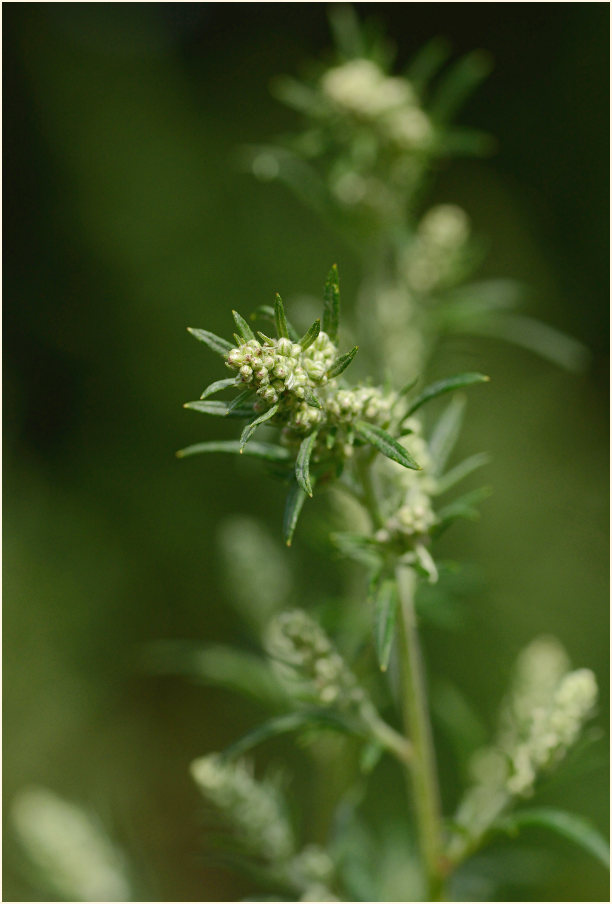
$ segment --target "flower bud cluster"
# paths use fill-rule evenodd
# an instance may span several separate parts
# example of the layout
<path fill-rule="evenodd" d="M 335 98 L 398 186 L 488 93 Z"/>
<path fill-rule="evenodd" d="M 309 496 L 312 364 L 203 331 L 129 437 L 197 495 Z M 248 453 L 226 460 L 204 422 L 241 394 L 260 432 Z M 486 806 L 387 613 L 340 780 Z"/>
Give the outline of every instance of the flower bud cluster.
<path fill-rule="evenodd" d="M 327 399 L 326 410 L 333 421 L 342 424 L 347 424 L 359 419 L 375 423 L 383 423 L 389 420 L 394 397 L 390 394 L 385 395 L 379 387 L 358 387 L 351 389 L 339 389 Z"/>
<path fill-rule="evenodd" d="M 302 610 L 296 609 L 279 615 L 270 625 L 267 642 L 268 652 L 275 661 L 282 676 L 291 681 L 301 680 L 303 693 L 315 696 L 320 704 L 347 707 L 364 704 L 366 697 L 365 693 L 359 686 L 357 680 L 320 626 Z"/>
<path fill-rule="evenodd" d="M 237 371 L 242 382 L 255 390 L 262 400 L 269 406 L 275 404 L 283 397 L 286 401 L 303 400 L 308 391 L 327 382 L 327 373 L 337 354 L 336 347 L 325 333 L 320 333 L 316 340 L 305 351 L 300 344 L 285 338 L 260 340 L 252 339 L 231 349 L 226 358 L 227 366 Z"/>
<path fill-rule="evenodd" d="M 518 795 L 528 795 L 532 792 L 537 773 L 561 759 L 578 738 L 584 723 L 592 714 L 597 698 L 597 684 L 593 672 L 587 668 L 568 673 L 563 677 L 554 694 L 548 708 L 540 707 L 533 712 L 529 734 L 514 750 L 508 751 L 511 757 L 512 772 L 507 782 L 508 791 Z"/>
<path fill-rule="evenodd" d="M 329 889 L 329 883 L 333 880 L 334 864 L 329 855 L 324 849 L 317 845 L 310 844 L 304 847 L 289 863 L 286 870 L 287 877 L 293 886 L 301 891 L 300 901 L 333 901 L 338 900 Z"/>
<path fill-rule="evenodd" d="M 410 150 L 424 146 L 430 140 L 432 129 L 429 119 L 419 107 L 414 90 L 408 81 L 402 78 L 388 76 L 373 61 L 366 59 L 355 59 L 327 71 L 321 81 L 321 88 L 324 96 L 337 110 L 375 124 L 383 137 L 402 149 Z"/>
<path fill-rule="evenodd" d="M 272 863 L 292 857 L 294 851 L 294 836 L 278 789 L 271 781 L 257 781 L 248 765 L 243 761 L 233 762 L 224 760 L 219 754 L 209 754 L 191 762 L 191 774 L 201 792 L 215 807 L 236 832 L 252 854 L 262 857 Z"/>
<path fill-rule="evenodd" d="M 387 521 L 384 527 L 376 535 L 381 542 L 386 542 L 393 537 L 396 538 L 400 537 L 405 540 L 414 540 L 422 537 L 427 534 L 436 521 L 430 497 L 415 486 L 407 496 L 405 501 Z"/>
<path fill-rule="evenodd" d="M 410 287 L 418 292 L 427 292 L 450 280 L 460 266 L 470 234 L 470 223 L 467 215 L 460 207 L 450 204 L 441 204 L 430 209 L 420 222 L 416 237 L 408 249 L 405 258 L 404 271 Z"/>

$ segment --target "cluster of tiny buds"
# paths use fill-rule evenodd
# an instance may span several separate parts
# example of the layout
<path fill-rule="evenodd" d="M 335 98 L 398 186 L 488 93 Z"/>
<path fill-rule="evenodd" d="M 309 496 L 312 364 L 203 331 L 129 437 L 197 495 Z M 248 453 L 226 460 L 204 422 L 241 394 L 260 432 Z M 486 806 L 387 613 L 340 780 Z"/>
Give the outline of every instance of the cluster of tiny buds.
<path fill-rule="evenodd" d="M 219 754 L 208 754 L 191 763 L 191 774 L 200 791 L 238 832 L 252 851 L 272 862 L 289 858 L 294 852 L 294 839 L 278 790 L 270 781 L 256 781 L 249 765 L 243 761 L 232 762 L 226 760 Z"/>
<path fill-rule="evenodd" d="M 360 387 L 353 389 L 340 389 L 327 401 L 326 408 L 333 420 L 339 423 L 349 423 L 357 419 L 364 419 L 375 422 L 383 422 L 389 419 L 394 399 L 393 395 L 385 395 L 382 390 L 376 387 Z"/>
<path fill-rule="evenodd" d="M 229 351 L 225 362 L 230 368 L 237 371 L 242 382 L 253 388 L 265 403 L 275 405 L 284 394 L 299 400 L 305 399 L 307 389 L 323 385 L 327 382 L 327 373 L 337 354 L 336 347 L 325 333 L 321 332 L 313 343 L 305 351 L 301 345 L 286 338 L 275 339 L 265 338 L 261 341 L 252 339 L 240 344 Z"/>
<path fill-rule="evenodd" d="M 288 667 L 301 678 L 306 679 L 321 704 L 326 705 L 359 705 L 365 702 L 365 693 L 358 685 L 357 680 L 320 626 L 302 610 L 297 609 L 279 615 L 270 625 L 268 635 L 268 648 L 273 659 L 277 661 L 281 668 Z"/>
<path fill-rule="evenodd" d="M 405 539 L 413 539 L 422 537 L 427 534 L 437 520 L 428 495 L 422 492 L 418 488 L 414 488 L 406 502 L 389 518 L 384 527 L 377 532 L 376 539 L 380 542 L 387 542 L 393 538 L 401 537 Z"/>

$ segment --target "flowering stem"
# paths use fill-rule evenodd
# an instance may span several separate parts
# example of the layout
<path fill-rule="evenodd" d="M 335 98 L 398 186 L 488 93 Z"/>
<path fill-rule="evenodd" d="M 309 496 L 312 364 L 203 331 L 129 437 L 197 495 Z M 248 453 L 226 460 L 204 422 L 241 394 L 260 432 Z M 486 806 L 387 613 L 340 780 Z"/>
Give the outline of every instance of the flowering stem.
<path fill-rule="evenodd" d="M 416 576 L 413 569 L 397 566 L 396 577 L 399 597 L 398 642 L 402 683 L 402 702 L 404 723 L 407 736 L 411 739 L 413 754 L 410 765 L 411 783 L 414 797 L 417 827 L 427 882 L 428 901 L 443 900 L 444 886 L 442 871 L 442 831 L 438 785 L 434 751 L 428 714 L 425 684 L 417 631 L 414 599 Z"/>

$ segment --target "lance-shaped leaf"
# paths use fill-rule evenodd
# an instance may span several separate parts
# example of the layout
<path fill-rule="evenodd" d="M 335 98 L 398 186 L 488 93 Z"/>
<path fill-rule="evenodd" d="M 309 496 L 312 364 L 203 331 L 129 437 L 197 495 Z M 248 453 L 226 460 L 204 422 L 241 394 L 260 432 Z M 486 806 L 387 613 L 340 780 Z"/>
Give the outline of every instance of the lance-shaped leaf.
<path fill-rule="evenodd" d="M 207 345 L 211 350 L 224 357 L 233 347 L 228 341 L 218 336 L 211 332 L 202 329 L 192 328 L 188 328 L 188 332 L 198 340 Z"/>
<path fill-rule="evenodd" d="M 227 440 L 225 441 L 209 441 L 191 445 L 177 452 L 177 457 L 181 458 L 204 453 L 217 453 L 238 454 L 242 451 L 245 455 L 277 463 L 288 462 L 292 457 L 288 450 L 270 443 L 252 441 L 242 449 L 238 440 Z"/>
<path fill-rule="evenodd" d="M 250 316 L 250 320 L 255 320 L 259 317 L 267 320 L 274 324 L 275 322 L 275 312 L 273 307 L 269 305 L 262 305 L 257 307 Z M 299 334 L 292 325 L 290 321 L 286 318 L 287 329 L 289 333 L 289 337 L 293 342 L 297 342 L 299 339 Z"/>
<path fill-rule="evenodd" d="M 459 436 L 465 411 L 465 396 L 460 395 L 453 397 L 443 412 L 436 423 L 428 442 L 430 454 L 433 460 L 435 475 L 441 474 L 454 448 Z"/>
<path fill-rule="evenodd" d="M 244 340 L 248 341 L 255 338 L 253 331 L 249 325 L 237 311 L 233 310 L 232 313 L 238 331 Z"/>
<path fill-rule="evenodd" d="M 320 333 L 321 323 L 319 319 L 317 319 L 299 341 L 300 346 L 305 350 L 312 345 Z"/>
<path fill-rule="evenodd" d="M 477 86 L 488 76 L 492 67 L 492 60 L 489 54 L 482 51 L 473 51 L 460 59 L 451 67 L 447 70 L 439 82 L 430 105 L 430 110 L 433 120 L 440 123 L 446 123 L 450 121 Z"/>
<path fill-rule="evenodd" d="M 227 388 L 239 385 L 239 381 L 234 377 L 223 379 L 212 383 L 205 389 L 200 397 L 201 401 L 220 391 Z"/>
<path fill-rule="evenodd" d="M 332 379 L 343 373 L 353 360 L 358 350 L 358 346 L 355 346 L 348 352 L 338 357 L 331 366 L 327 373 L 328 378 Z"/>
<path fill-rule="evenodd" d="M 337 265 L 333 264 L 325 283 L 324 294 L 323 329 L 334 343 L 337 341 L 340 312 L 340 299 L 339 278 Z"/>
<path fill-rule="evenodd" d="M 421 93 L 428 83 L 437 73 L 451 55 L 451 46 L 445 38 L 435 37 L 426 43 L 415 55 L 410 62 L 406 70 L 406 75 L 410 82 L 417 92 Z"/>
<path fill-rule="evenodd" d="M 374 595 L 374 636 L 376 653 L 381 671 L 386 671 L 388 667 L 394 636 L 398 604 L 397 585 L 395 579 L 385 579 L 377 585 Z"/>
<path fill-rule="evenodd" d="M 295 467 L 295 475 L 298 484 L 307 495 L 312 497 L 313 493 L 310 474 L 310 460 L 317 438 L 317 432 L 316 430 L 303 439 L 297 455 Z"/>
<path fill-rule="evenodd" d="M 490 487 L 483 487 L 465 494 L 461 497 L 442 509 L 438 513 L 438 520 L 431 530 L 432 535 L 439 536 L 450 524 L 459 519 L 474 521 L 479 520 L 480 514 L 476 506 L 490 496 L 492 491 Z"/>
<path fill-rule="evenodd" d="M 285 506 L 283 520 L 283 537 L 287 546 L 291 546 L 298 519 L 305 501 L 308 497 L 306 492 L 302 488 L 295 479 L 290 485 Z"/>
<path fill-rule="evenodd" d="M 224 756 L 230 759 L 238 758 L 246 752 L 261 743 L 271 738 L 291 732 L 318 727 L 322 729 L 334 729 L 343 733 L 352 734 L 362 737 L 366 737 L 364 730 L 361 725 L 342 714 L 324 708 L 310 708 L 272 718 L 260 725 L 241 739 L 233 744 L 224 751 Z"/>
<path fill-rule="evenodd" d="M 376 448 L 380 452 L 388 458 L 408 468 L 421 471 L 421 467 L 401 444 L 382 428 L 359 420 L 355 425 L 355 431 L 359 437 Z"/>
<path fill-rule="evenodd" d="M 255 431 L 259 426 L 272 418 L 277 413 L 279 406 L 277 403 L 249 423 L 243 430 L 240 439 L 240 452 L 242 453 L 246 444 L 247 444 Z"/>
<path fill-rule="evenodd" d="M 249 399 L 253 399 L 253 391 L 250 387 L 241 392 L 232 400 L 228 404 L 228 415 L 231 415 L 233 411 L 243 409 L 247 407 L 247 402 Z"/>
<path fill-rule="evenodd" d="M 215 416 L 239 418 L 251 417 L 253 413 L 253 406 L 242 406 L 239 408 L 231 408 L 228 403 L 220 401 L 203 401 L 199 400 L 185 403 L 183 407 L 188 409 Z"/>
<path fill-rule="evenodd" d="M 460 462 L 455 467 L 451 469 L 438 479 L 436 487 L 436 494 L 442 494 L 476 470 L 490 462 L 490 456 L 486 453 L 477 453 Z"/>
<path fill-rule="evenodd" d="M 285 314 L 283 302 L 281 296 L 277 293 L 275 297 L 274 310 L 274 318 L 278 337 L 285 338 L 289 338 L 288 326 Z"/>
<path fill-rule="evenodd" d="M 484 374 L 470 372 L 462 374 L 446 379 L 438 381 L 425 388 L 421 394 L 413 401 L 407 413 L 407 417 L 411 415 L 423 405 L 427 402 L 441 395 L 460 388 L 477 383 L 487 382 L 491 379 Z"/>
<path fill-rule="evenodd" d="M 588 820 L 581 816 L 559 809 L 551 807 L 538 807 L 518 811 L 496 822 L 493 827 L 514 836 L 523 828 L 531 827 L 548 829 L 575 843 L 599 861 L 605 868 L 610 869 L 610 851 L 608 842 Z"/>

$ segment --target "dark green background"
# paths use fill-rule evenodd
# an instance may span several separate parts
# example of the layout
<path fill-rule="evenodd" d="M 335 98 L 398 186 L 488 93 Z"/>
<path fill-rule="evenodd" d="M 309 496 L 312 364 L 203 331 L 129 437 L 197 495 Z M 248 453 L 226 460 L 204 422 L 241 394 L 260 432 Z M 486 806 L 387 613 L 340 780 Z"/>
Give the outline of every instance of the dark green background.
<path fill-rule="evenodd" d="M 144 642 L 164 638 L 234 641 L 240 630 L 226 596 L 214 529 L 226 514 L 251 512 L 277 529 L 283 492 L 252 463 L 210 458 L 177 463 L 172 452 L 193 441 L 231 434 L 227 427 L 180 408 L 220 374 L 217 361 L 184 333 L 188 324 L 229 334 L 231 307 L 247 312 L 279 290 L 288 301 L 303 292 L 318 293 L 331 261 L 338 260 L 349 312 L 361 265 L 339 238 L 278 186 L 258 184 L 234 165 L 235 148 L 297 127 L 294 115 L 273 101 L 266 88 L 273 74 L 298 72 L 303 59 L 321 55 L 329 45 L 325 4 L 15 4 L 4 6 L 4 197 L 5 575 L 4 580 L 5 802 L 25 783 L 39 782 L 96 807 L 131 853 L 149 884 L 143 896 L 167 900 L 234 899 L 249 886 L 205 863 L 188 763 L 194 756 L 224 746 L 255 723 L 261 714 L 223 692 L 139 674 L 133 664 Z M 483 47 L 495 57 L 494 73 L 464 111 L 463 122 L 491 132 L 499 139 L 499 153 L 489 161 L 455 163 L 440 172 L 434 199 L 462 203 L 491 247 L 484 274 L 518 277 L 532 284 L 529 312 L 573 334 L 592 348 L 592 366 L 584 376 L 567 375 L 528 354 L 497 343 L 463 339 L 444 348 L 434 370 L 446 374 L 465 364 L 492 374 L 491 386 L 471 396 L 464 450 L 493 453 L 486 479 L 496 488 L 479 524 L 449 532 L 443 555 L 476 563 L 481 574 L 453 632 L 428 625 L 424 636 L 431 680 L 452 680 L 473 700 L 491 726 L 515 653 L 538 632 L 556 633 L 565 643 L 576 666 L 593 667 L 602 683 L 601 728 L 608 708 L 607 470 L 608 6 L 601 3 L 470 4 L 357 4 L 383 20 L 403 62 L 432 35 L 446 34 L 458 52 Z M 606 900 L 604 870 L 561 842 L 532 837 L 553 852 L 553 870 L 532 893 L 534 900 Z M 542 800 L 582 812 L 606 830 L 608 795 L 604 740 L 585 771 L 546 791 Z M 319 593 L 337 592 L 336 566 L 322 559 L 313 526 L 326 505 L 314 503 L 291 555 L 300 574 L 316 567 Z M 29 883 L 7 832 L 4 898 L 28 901 L 42 896 Z M 442 745 L 444 797 L 450 807 L 458 796 L 449 754 Z"/>

